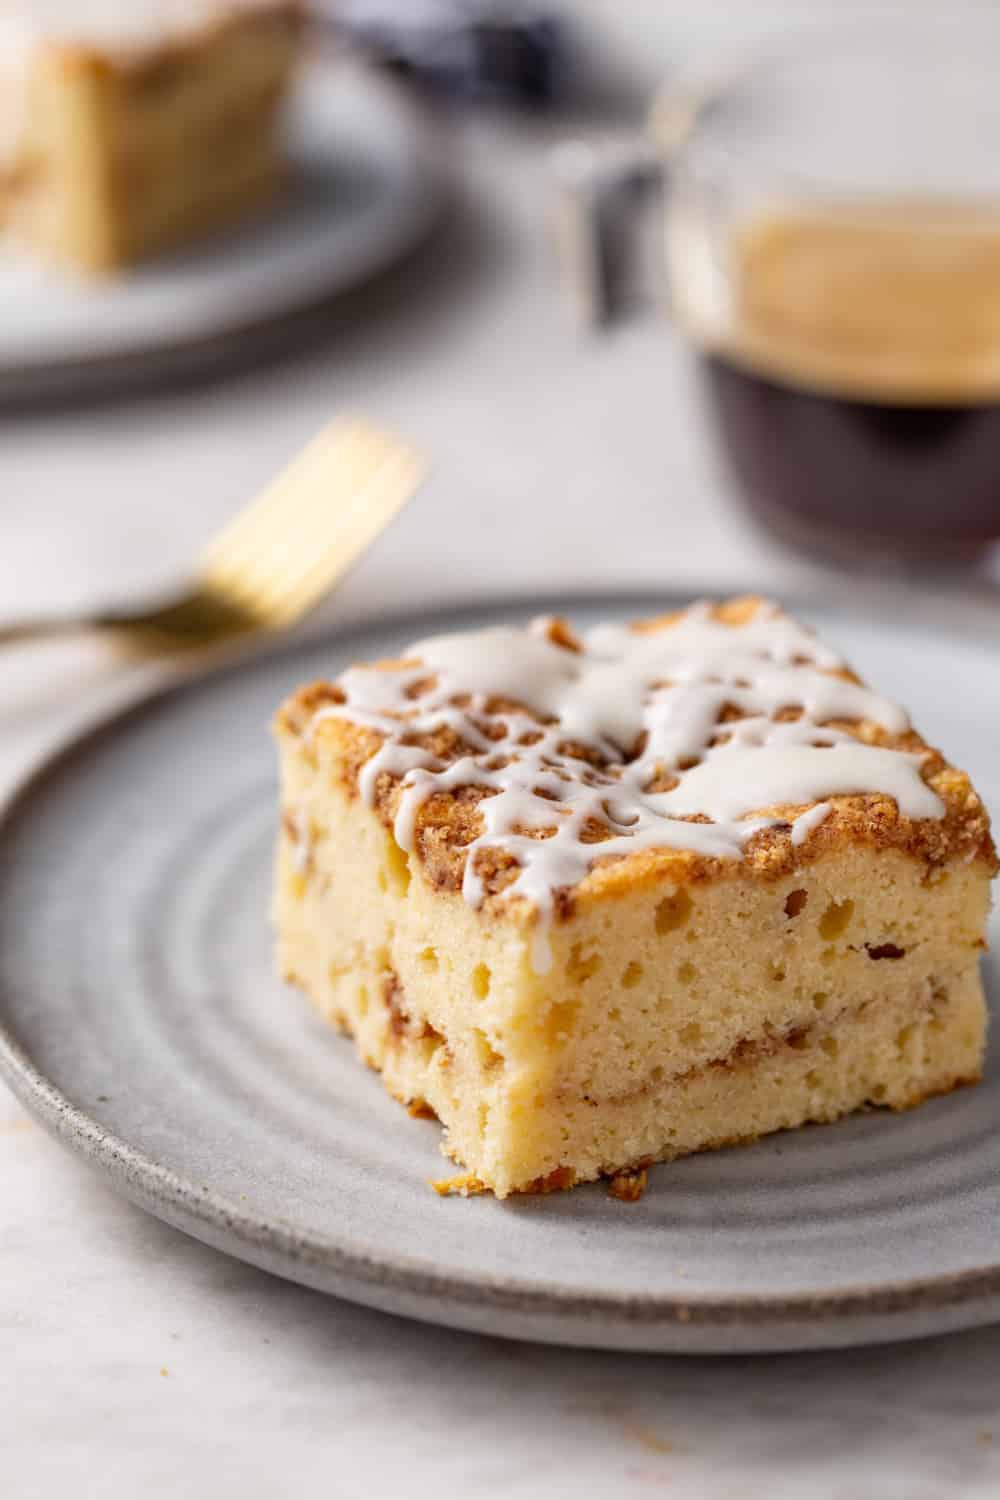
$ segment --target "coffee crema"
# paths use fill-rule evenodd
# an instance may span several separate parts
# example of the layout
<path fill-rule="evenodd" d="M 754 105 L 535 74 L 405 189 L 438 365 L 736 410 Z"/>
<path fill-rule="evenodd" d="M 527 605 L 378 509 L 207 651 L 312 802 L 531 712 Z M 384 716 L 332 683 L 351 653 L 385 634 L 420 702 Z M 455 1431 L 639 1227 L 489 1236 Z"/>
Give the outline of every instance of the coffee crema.
<path fill-rule="evenodd" d="M 793 538 L 853 552 L 869 541 L 878 553 L 943 557 L 968 554 L 1000 535 L 1000 213 L 907 203 L 850 211 L 795 212 L 760 220 L 731 242 L 725 315 L 709 332 L 693 306 L 681 306 L 702 351 L 708 388 L 719 419 L 724 447 L 752 507 Z"/>

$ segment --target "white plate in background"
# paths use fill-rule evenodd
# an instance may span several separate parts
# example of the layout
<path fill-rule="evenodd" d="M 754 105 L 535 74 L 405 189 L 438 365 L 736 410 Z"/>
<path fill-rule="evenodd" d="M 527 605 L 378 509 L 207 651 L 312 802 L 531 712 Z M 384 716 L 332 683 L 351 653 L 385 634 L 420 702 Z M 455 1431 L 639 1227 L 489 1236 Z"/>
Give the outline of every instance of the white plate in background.
<path fill-rule="evenodd" d="M 22 248 L 6 243 L 0 253 L 0 397 L 90 382 L 96 365 L 169 364 L 211 353 L 242 332 L 288 316 L 353 287 L 406 254 L 430 230 L 444 203 L 439 144 L 414 102 L 389 79 L 353 59 L 333 56 L 308 61 L 297 86 L 287 122 L 292 170 L 286 189 L 269 207 L 231 228 L 112 277 L 88 279 L 41 263 Z"/>

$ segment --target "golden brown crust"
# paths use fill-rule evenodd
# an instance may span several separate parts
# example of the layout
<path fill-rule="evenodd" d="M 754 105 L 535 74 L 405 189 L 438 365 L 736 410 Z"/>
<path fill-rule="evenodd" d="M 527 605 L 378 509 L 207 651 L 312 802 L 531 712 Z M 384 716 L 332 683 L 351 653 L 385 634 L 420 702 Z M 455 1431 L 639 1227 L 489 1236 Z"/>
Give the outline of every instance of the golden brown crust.
<path fill-rule="evenodd" d="M 901 814 L 893 798 L 880 794 L 831 797 L 832 810 L 799 847 L 792 844 L 790 826 L 763 830 L 747 844 L 744 860 L 721 860 L 674 849 L 647 849 L 601 862 L 599 846 L 607 831 L 594 827 L 595 862 L 591 872 L 577 885 L 559 894 L 555 915 L 566 917 L 578 903 L 617 896 L 653 883 L 692 884 L 745 875 L 770 881 L 851 846 L 900 851 L 925 865 L 929 881 L 939 866 L 952 862 L 982 860 L 994 874 L 998 866 L 987 813 L 967 775 L 951 765 L 914 730 L 894 736 L 870 721 L 831 723 L 865 744 L 923 754 L 922 776 L 942 800 L 946 811 L 940 819 L 913 820 Z M 301 688 L 281 709 L 275 722 L 278 736 L 300 739 L 304 755 L 321 754 L 348 795 L 357 795 L 359 771 L 383 741 L 378 732 L 340 717 L 314 718 L 320 709 L 345 701 L 337 685 L 320 682 Z M 479 803 L 488 792 L 471 786 L 433 795 L 421 808 L 416 825 L 416 848 L 425 877 L 438 888 L 453 890 L 460 888 L 467 845 L 482 831 Z M 500 895 L 516 876 L 516 862 L 504 851 L 486 848 L 477 853 L 477 869 L 490 896 Z M 714 618 L 737 629 L 753 617 L 765 602 L 749 595 L 714 605 Z M 386 826 L 391 828 L 401 795 L 400 780 L 386 772 L 376 780 L 375 807 Z M 413 739 L 447 762 L 469 749 L 450 728 Z M 565 621 L 549 621 L 549 638 L 569 651 L 580 648 Z M 676 610 L 635 624 L 636 631 L 668 629 L 682 614 Z M 792 819 L 804 810 L 800 804 L 756 808 L 753 814 Z M 499 729 L 507 703 L 498 699 L 487 706 Z M 731 708 L 720 715 L 719 735 L 738 711 Z M 401 661 L 374 663 L 375 668 L 398 669 Z M 836 673 L 858 683 L 862 680 L 846 669 Z M 589 763 L 601 766 L 596 752 L 587 751 Z M 786 709 L 778 717 L 796 717 Z"/>

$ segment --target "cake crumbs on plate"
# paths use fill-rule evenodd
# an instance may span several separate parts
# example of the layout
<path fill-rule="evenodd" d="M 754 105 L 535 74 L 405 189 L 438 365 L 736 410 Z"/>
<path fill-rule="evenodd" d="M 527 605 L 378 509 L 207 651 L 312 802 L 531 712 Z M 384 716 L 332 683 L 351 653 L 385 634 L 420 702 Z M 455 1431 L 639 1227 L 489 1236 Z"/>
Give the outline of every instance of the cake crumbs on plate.
<path fill-rule="evenodd" d="M 644 1196 L 648 1183 L 648 1172 L 645 1167 L 635 1170 L 616 1173 L 610 1180 L 608 1186 L 608 1195 L 618 1201 L 632 1203 L 637 1202 Z"/>
<path fill-rule="evenodd" d="M 435 1192 L 441 1197 L 459 1196 L 464 1198 L 483 1194 L 489 1191 L 488 1187 L 475 1175 L 467 1173 L 448 1178 L 436 1179 L 431 1179 L 430 1184 Z"/>

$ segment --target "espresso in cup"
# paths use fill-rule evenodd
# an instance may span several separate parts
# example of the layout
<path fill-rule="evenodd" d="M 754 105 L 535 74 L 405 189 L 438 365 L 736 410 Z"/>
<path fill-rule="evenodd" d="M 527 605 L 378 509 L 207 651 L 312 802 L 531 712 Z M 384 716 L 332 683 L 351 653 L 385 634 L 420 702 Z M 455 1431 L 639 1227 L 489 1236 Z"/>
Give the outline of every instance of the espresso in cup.
<path fill-rule="evenodd" d="M 1000 98 L 996 80 L 1000 22 L 986 15 L 957 28 L 933 15 L 807 35 L 722 64 L 697 79 L 669 81 L 650 119 L 650 134 L 663 169 L 665 270 L 671 313 L 694 341 L 721 441 L 745 502 L 786 536 L 859 561 L 960 560 L 1000 539 Z"/>
<path fill-rule="evenodd" d="M 727 316 L 711 340 L 699 340 L 704 371 L 723 446 L 749 504 L 790 536 L 833 549 L 941 556 L 965 554 L 1000 536 L 1000 216 L 899 205 L 841 214 L 796 212 L 762 218 L 730 241 Z"/>

